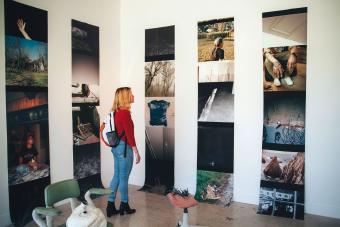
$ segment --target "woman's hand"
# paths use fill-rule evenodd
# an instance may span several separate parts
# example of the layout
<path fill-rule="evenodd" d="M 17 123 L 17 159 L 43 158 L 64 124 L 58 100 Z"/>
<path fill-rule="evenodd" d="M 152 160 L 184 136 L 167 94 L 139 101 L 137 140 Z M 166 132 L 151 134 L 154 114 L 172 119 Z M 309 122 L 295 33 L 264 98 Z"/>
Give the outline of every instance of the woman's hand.
<path fill-rule="evenodd" d="M 137 147 L 132 147 L 136 160 L 136 164 L 138 164 L 140 162 L 141 158 L 138 151 Z"/>
<path fill-rule="evenodd" d="M 17 24 L 19 31 L 21 32 L 25 39 L 31 40 L 30 36 L 29 36 L 25 30 L 26 23 L 22 20 L 24 19 L 18 19 Z"/>
<path fill-rule="evenodd" d="M 19 31 L 21 32 L 25 31 L 25 29 L 26 23 L 22 20 L 24 19 L 18 19 L 17 23 Z"/>

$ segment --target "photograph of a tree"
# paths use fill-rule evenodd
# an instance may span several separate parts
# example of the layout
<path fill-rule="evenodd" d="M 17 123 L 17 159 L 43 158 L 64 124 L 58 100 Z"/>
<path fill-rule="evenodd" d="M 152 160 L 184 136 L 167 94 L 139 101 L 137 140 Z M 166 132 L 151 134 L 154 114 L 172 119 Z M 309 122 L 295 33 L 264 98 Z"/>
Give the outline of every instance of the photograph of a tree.
<path fill-rule="evenodd" d="M 174 74 L 175 70 L 174 65 L 174 61 L 155 61 L 153 62 L 147 62 L 145 66 L 145 93 L 146 97 L 174 97 Z"/>
<path fill-rule="evenodd" d="M 36 86 L 47 87 L 47 46 L 45 43 L 8 36 L 6 36 L 6 48 L 5 52 L 6 56 L 6 85 L 13 86 Z"/>

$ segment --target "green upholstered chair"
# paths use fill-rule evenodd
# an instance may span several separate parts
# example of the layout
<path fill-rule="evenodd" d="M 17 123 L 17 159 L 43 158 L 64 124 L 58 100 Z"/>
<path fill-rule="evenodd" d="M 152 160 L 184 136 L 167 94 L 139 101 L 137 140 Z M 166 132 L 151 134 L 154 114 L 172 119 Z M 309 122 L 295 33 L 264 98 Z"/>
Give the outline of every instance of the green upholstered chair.
<path fill-rule="evenodd" d="M 61 211 L 55 208 L 54 209 L 54 204 L 63 200 L 68 199 L 70 203 L 72 211 L 76 208 L 77 204 L 77 200 L 76 198 L 80 196 L 80 191 L 78 182 L 74 179 L 69 179 L 71 180 L 66 180 L 52 184 L 46 187 L 44 191 L 45 201 L 45 207 L 38 207 L 33 210 L 32 215 L 34 220 L 38 225 L 40 227 L 53 227 L 53 217 L 60 215 Z M 92 195 L 107 195 L 111 193 L 110 189 L 93 188 L 87 191 L 85 195 L 85 198 L 89 204 L 87 205 L 94 205 L 90 197 Z M 112 224 L 108 222 L 107 225 L 108 227 L 112 227 Z M 47 217 L 44 222 L 43 217 Z M 66 226 L 65 224 L 60 226 Z"/>

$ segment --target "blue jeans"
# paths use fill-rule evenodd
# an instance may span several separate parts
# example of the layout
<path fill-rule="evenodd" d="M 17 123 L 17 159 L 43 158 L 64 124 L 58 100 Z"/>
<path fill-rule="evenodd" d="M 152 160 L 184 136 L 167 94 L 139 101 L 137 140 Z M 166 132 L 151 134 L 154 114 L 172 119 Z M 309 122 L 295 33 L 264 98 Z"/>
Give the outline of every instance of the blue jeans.
<path fill-rule="evenodd" d="M 110 186 L 112 193 L 108 196 L 108 201 L 113 202 L 115 201 L 117 191 L 118 187 L 120 192 L 121 197 L 121 201 L 127 203 L 128 201 L 128 181 L 129 177 L 133 164 L 133 153 L 132 148 L 128 145 L 127 144 L 126 153 L 126 157 L 124 157 L 125 143 L 122 139 L 117 147 L 112 147 L 112 151 L 114 159 L 114 175 L 111 181 Z"/>

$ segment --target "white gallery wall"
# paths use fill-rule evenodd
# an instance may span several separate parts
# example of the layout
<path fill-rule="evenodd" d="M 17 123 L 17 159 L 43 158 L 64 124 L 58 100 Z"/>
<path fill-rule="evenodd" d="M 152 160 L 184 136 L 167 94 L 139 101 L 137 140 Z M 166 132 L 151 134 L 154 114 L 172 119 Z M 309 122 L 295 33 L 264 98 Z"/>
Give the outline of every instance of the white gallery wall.
<path fill-rule="evenodd" d="M 118 0 L 102 0 L 98 1 L 86 0 L 20 0 L 19 2 L 49 11 L 48 13 L 48 93 L 50 152 L 51 182 L 54 182 L 66 179 L 73 178 L 73 152 L 72 119 L 72 106 L 71 87 L 72 79 L 71 38 L 71 18 L 94 25 L 99 26 L 100 30 L 100 99 L 101 105 L 99 109 L 99 113 L 102 120 L 111 107 L 113 94 L 119 84 L 120 52 L 120 4 Z M 4 23 L 4 0 L 0 0 L 0 69 L 0 141 L 0 226 L 4 226 L 10 223 L 9 217 L 8 198 L 7 153 L 6 110 L 5 94 Z M 103 181 L 106 185 L 110 180 L 113 169 L 113 164 L 111 152 L 102 152 L 102 175 Z M 111 173 L 107 168 L 112 166 Z"/>
<path fill-rule="evenodd" d="M 340 198 L 338 194 L 340 186 L 340 165 L 337 164 L 340 157 L 340 122 L 338 118 L 340 114 L 340 75 L 339 71 L 340 57 L 340 32 L 337 24 L 340 20 L 340 1 L 322 0 L 297 1 L 293 0 L 280 1 L 258 0 L 213 0 L 209 1 L 195 0 L 174 0 L 170 1 L 160 0 L 122 0 L 121 5 L 121 84 L 131 86 L 135 94 L 135 103 L 132 109 L 132 115 L 135 122 L 135 133 L 138 146 L 145 160 L 144 127 L 144 50 L 145 46 L 144 33 L 147 28 L 175 25 L 175 100 L 176 105 L 175 134 L 175 186 L 188 189 L 192 193 L 196 192 L 197 140 L 197 21 L 230 17 L 235 17 L 235 120 L 234 177 L 234 200 L 240 202 L 258 204 L 261 168 L 261 161 L 263 114 L 262 64 L 262 12 L 302 7 L 308 7 L 308 33 L 306 115 L 306 165 L 305 182 L 306 194 L 305 211 L 310 213 L 340 218 Z M 130 183 L 144 185 L 145 167 L 144 162 L 134 167 L 130 179 Z"/>
<path fill-rule="evenodd" d="M 89 23 L 100 27 L 100 115 L 102 119 L 111 107 L 114 90 L 119 86 L 131 86 L 135 95 L 135 103 L 132 109 L 132 114 L 135 124 L 136 141 L 143 160 L 140 164 L 133 167 L 130 184 L 143 185 L 145 174 L 145 158 L 144 67 L 144 33 L 146 28 L 175 25 L 176 114 L 175 127 L 175 183 L 177 187 L 188 188 L 193 194 L 196 187 L 197 130 L 197 21 L 229 17 L 235 17 L 235 118 L 234 201 L 258 204 L 261 164 L 261 150 L 263 114 L 262 65 L 262 12 L 308 6 L 308 34 L 306 114 L 306 204 L 306 212 L 316 214 L 340 218 L 340 198 L 338 194 L 340 186 L 340 166 L 338 162 L 340 150 L 340 123 L 338 119 L 340 115 L 340 75 L 339 71 L 340 47 L 340 32 L 337 24 L 340 20 L 340 0 L 288 0 L 284 1 L 272 0 L 213 0 L 209 1 L 195 0 L 142 0 L 103 0 L 99 1 L 83 0 L 19 0 L 19 1 L 48 11 L 49 115 L 51 174 L 52 183 L 73 177 L 71 74 L 71 19 Z M 0 227 L 10 223 L 8 205 L 6 107 L 5 94 L 4 23 L 3 0 L 0 0 L 0 75 L 0 202 Z M 107 187 L 113 172 L 113 162 L 110 149 L 102 145 L 101 159 L 103 184 Z"/>

